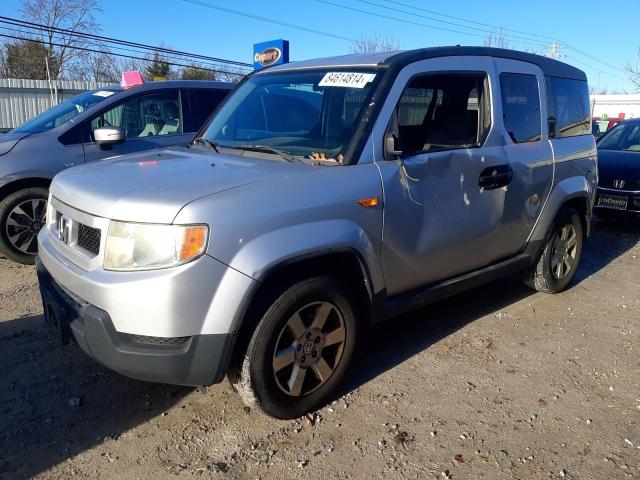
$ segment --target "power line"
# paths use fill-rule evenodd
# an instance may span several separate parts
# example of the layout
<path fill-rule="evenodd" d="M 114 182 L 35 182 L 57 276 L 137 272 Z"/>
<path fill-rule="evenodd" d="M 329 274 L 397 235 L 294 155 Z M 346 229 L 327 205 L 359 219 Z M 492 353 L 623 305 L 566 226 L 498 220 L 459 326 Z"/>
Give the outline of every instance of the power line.
<path fill-rule="evenodd" d="M 190 68 L 193 66 L 179 63 L 162 60 L 150 60 L 147 58 L 117 53 L 113 53 L 106 51 L 94 49 L 86 47 L 64 45 L 56 43 L 51 43 L 52 46 L 61 47 L 66 47 L 72 49 L 88 52 L 106 54 L 126 58 L 140 60 L 150 62 L 148 61 L 153 61 L 157 63 L 185 68 Z M 242 73 L 231 72 L 227 70 L 212 69 L 205 67 L 196 67 L 199 69 L 216 73 L 231 74 L 243 76 L 245 75 Z M 21 37 L 13 35 L 0 34 L 0 37 L 24 41 L 33 41 L 33 38 Z"/>
<path fill-rule="evenodd" d="M 570 45 L 565 45 L 570 49 L 575 51 L 575 52 L 583 55 L 608 67 L 621 72 L 626 73 L 622 68 L 616 67 L 602 60 L 574 47 Z"/>
<path fill-rule="evenodd" d="M 567 55 L 565 55 L 565 57 L 573 62 L 577 62 L 578 63 L 608 76 L 621 80 L 628 81 L 628 79 L 605 70 L 603 70 L 599 68 L 589 64 L 583 61 Z"/>
<path fill-rule="evenodd" d="M 469 29 L 487 34 L 492 34 L 496 33 L 495 30 L 489 30 L 481 28 L 463 25 L 458 23 L 439 19 L 429 16 L 419 14 L 381 4 L 367 0 L 356 0 L 362 3 L 409 15 L 413 17 L 418 17 L 462 28 Z M 541 45 L 545 43 L 529 38 L 515 35 L 504 32 L 509 30 L 504 28 L 502 33 L 504 36 L 527 41 L 521 43 L 527 43 Z M 468 34 L 468 32 L 463 32 L 452 30 L 457 33 Z M 438 27 L 429 27 L 433 29 Z M 365 12 L 369 14 L 373 12 Z M 332 4 L 338 6 L 342 5 Z"/>
<path fill-rule="evenodd" d="M 281 21 L 248 13 L 230 9 L 202 1 L 194 0 L 183 0 L 184 2 L 217 10 L 236 15 L 282 26 L 307 32 L 350 42 L 354 42 L 357 40 L 351 38 L 302 26 Z"/>
<path fill-rule="evenodd" d="M 112 49 L 139 54 L 148 54 L 148 52 L 133 49 L 119 46 L 103 45 L 98 44 L 97 46 L 102 46 L 107 50 L 102 50 L 101 52 L 107 55 L 117 55 Z M 218 68 L 222 69 L 225 68 L 225 64 L 209 62 L 199 62 L 196 64 L 192 61 L 190 66 L 197 68 L 201 68 L 205 66 L 213 69 Z M 30 35 L 39 35 L 32 31 L 17 29 L 0 25 L 0 30 L 13 33 L 13 34 Z M 191 60 L 187 57 L 168 55 L 163 55 L 162 59 L 169 61 L 188 62 Z M 52 37 L 53 40 L 62 41 L 54 35 L 59 35 L 55 33 Z M 41 43 L 40 39 L 29 38 L 29 40 L 33 40 Z M 153 58 L 147 58 L 148 61 L 153 61 Z M 73 48 L 73 44 L 71 46 L 67 48 Z M 16 37 L 20 39 L 25 37 Z"/>
<path fill-rule="evenodd" d="M 392 0 L 382 0 L 388 3 L 394 4 L 436 15 L 477 25 L 491 28 L 495 30 L 501 29 L 525 35 L 552 40 L 557 39 L 554 37 L 547 36 L 518 30 L 489 24 L 446 14 L 439 12 L 418 7 L 408 4 Z"/>
<path fill-rule="evenodd" d="M 419 26 L 471 36 L 484 38 L 483 35 L 430 25 L 405 19 L 394 17 L 344 5 L 335 3 L 327 0 L 314 0 L 317 2 L 348 10 L 366 14 L 367 15 L 373 16 Z M 624 72 L 624 70 L 614 66 L 568 44 L 564 43 L 565 46 L 595 61 L 615 70 Z M 520 43 L 527 43 L 537 45 L 541 44 L 533 39 L 525 42 L 517 42 Z M 358 0 L 358 1 L 374 5 L 373 2 L 365 0 Z M 410 12 L 402 11 L 404 13 L 410 15 L 414 15 Z M 383 8 L 387 8 L 387 7 L 377 4 Z M 508 34 L 503 34 L 506 36 L 512 36 Z M 468 27 L 460 26 L 464 28 L 470 28 Z M 398 9 L 393 10 L 400 11 Z"/>
<path fill-rule="evenodd" d="M 252 65 L 248 63 L 208 56 L 186 52 L 171 49 L 159 46 L 155 46 L 93 34 L 83 32 L 79 32 L 57 27 L 51 27 L 46 25 L 30 22 L 9 17 L 0 16 L 0 23 L 10 24 L 15 26 L 36 29 L 42 32 L 48 32 L 69 35 L 82 38 L 89 39 L 150 50 L 154 52 L 159 52 L 213 62 L 222 63 L 245 67 L 251 67 Z"/>
<path fill-rule="evenodd" d="M 399 5 L 421 11 L 474 24 L 513 32 L 536 37 L 557 41 L 557 38 L 543 35 L 526 32 L 504 27 L 500 27 L 484 23 L 444 14 L 439 12 L 417 7 L 404 3 L 393 0 L 381 0 L 389 3 Z M 564 46 L 594 61 L 613 69 L 624 73 L 624 70 L 608 63 L 573 46 L 564 42 Z M 362 0 L 357 0 L 363 3 L 368 3 L 373 5 L 373 2 Z M 513 39 L 513 36 L 509 34 L 505 34 L 505 36 L 511 36 Z M 403 12 L 410 15 L 411 15 L 411 12 Z M 598 71 L 606 73 L 603 69 Z M 378 5 L 384 8 L 390 8 L 380 5 Z M 472 27 L 464 27 L 468 29 Z M 514 37 L 516 38 L 523 38 L 521 37 Z"/>

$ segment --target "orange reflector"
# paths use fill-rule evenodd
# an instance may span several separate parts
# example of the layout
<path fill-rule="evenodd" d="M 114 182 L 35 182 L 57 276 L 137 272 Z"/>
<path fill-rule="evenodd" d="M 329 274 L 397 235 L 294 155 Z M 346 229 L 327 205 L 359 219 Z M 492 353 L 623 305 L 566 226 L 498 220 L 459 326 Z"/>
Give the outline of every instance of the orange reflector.
<path fill-rule="evenodd" d="M 183 235 L 183 240 L 180 252 L 180 260 L 187 260 L 201 253 L 205 249 L 207 231 L 206 227 L 200 226 L 185 228 Z"/>
<path fill-rule="evenodd" d="M 374 207 L 378 205 L 378 198 L 376 197 L 372 197 L 370 198 L 363 199 L 358 202 L 361 206 L 362 206 L 366 208 Z"/>

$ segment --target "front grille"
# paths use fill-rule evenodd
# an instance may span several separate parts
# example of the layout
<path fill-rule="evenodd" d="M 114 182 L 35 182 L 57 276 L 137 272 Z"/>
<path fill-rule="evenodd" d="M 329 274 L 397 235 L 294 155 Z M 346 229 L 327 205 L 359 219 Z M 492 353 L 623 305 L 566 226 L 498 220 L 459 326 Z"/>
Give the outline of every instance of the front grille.
<path fill-rule="evenodd" d="M 158 337 L 139 335 L 130 334 L 131 339 L 137 343 L 141 343 L 153 345 L 157 345 L 178 346 L 186 344 L 191 337 Z"/>
<path fill-rule="evenodd" d="M 83 224 L 79 224 L 78 229 L 77 245 L 82 248 L 95 255 L 98 255 L 100 249 L 101 233 L 99 229 L 87 226 Z"/>
<path fill-rule="evenodd" d="M 623 179 L 605 178 L 601 177 L 599 180 L 598 185 L 605 188 L 616 189 L 631 191 L 636 191 L 640 190 L 640 181 L 636 180 L 624 179 L 624 186 L 621 188 L 615 188 L 615 180 L 621 180 Z"/>

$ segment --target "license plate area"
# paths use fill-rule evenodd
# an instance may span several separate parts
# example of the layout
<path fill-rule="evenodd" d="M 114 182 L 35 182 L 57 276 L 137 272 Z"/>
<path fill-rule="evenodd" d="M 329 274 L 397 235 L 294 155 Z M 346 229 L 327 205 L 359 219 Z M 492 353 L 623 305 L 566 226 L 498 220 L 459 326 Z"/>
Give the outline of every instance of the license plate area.
<path fill-rule="evenodd" d="M 601 195 L 598 201 L 598 207 L 619 210 L 626 210 L 628 202 L 628 197 L 619 196 Z"/>
<path fill-rule="evenodd" d="M 44 302 L 44 318 L 47 325 L 53 330 L 60 340 L 62 344 L 66 345 L 70 343 L 72 338 L 69 323 L 65 309 L 49 302 Z"/>

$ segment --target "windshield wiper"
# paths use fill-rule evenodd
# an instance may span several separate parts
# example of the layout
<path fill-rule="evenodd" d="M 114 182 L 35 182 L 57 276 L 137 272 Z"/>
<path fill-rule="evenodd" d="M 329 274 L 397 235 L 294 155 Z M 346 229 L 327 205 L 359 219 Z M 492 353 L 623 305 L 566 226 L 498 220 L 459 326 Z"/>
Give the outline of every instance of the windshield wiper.
<path fill-rule="evenodd" d="M 230 148 L 251 151 L 267 153 L 272 153 L 277 155 L 289 162 L 297 161 L 296 157 L 284 151 L 270 146 L 264 145 L 241 145 L 239 146 L 228 147 Z"/>
<path fill-rule="evenodd" d="M 218 148 L 219 145 L 215 142 L 207 139 L 201 136 L 200 137 L 196 137 L 193 141 L 193 143 L 203 143 L 213 149 L 216 153 L 220 153 L 219 149 Z"/>

